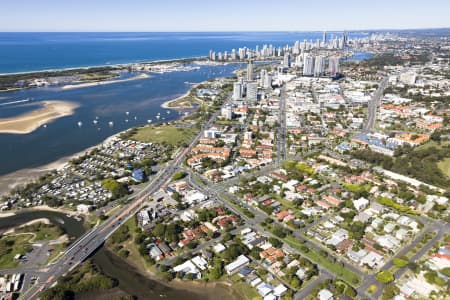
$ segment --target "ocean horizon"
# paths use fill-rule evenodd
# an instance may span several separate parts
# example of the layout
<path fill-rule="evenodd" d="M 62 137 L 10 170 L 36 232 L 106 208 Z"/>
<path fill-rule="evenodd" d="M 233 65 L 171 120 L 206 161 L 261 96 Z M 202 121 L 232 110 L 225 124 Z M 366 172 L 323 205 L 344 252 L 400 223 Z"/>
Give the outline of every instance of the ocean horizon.
<path fill-rule="evenodd" d="M 242 47 L 253 47 L 272 44 L 274 46 L 281 46 L 290 45 L 296 41 L 323 39 L 321 31 L 297 31 L 287 32 L 281 31 L 279 32 L 0 32 L 0 74 L 6 74 L 81 68 L 166 60 L 184 59 L 208 56 L 209 50 L 220 51 L 228 51 Z M 368 32 L 348 32 L 350 38 L 367 37 Z M 339 37 L 343 32 L 327 32 L 328 38 Z"/>

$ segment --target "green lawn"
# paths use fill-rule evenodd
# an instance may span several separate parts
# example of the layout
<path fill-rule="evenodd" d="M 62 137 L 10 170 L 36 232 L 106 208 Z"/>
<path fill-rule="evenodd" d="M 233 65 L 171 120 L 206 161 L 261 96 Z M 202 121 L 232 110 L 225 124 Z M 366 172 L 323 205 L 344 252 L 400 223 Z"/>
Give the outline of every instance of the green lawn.
<path fill-rule="evenodd" d="M 29 241 L 34 235 L 28 234 L 22 234 L 24 235 L 9 236 L 5 236 L 0 239 L 0 269 L 15 268 L 18 264 L 18 260 L 14 260 L 14 256 L 18 254 L 22 254 L 23 255 L 27 253 L 32 247 Z"/>
<path fill-rule="evenodd" d="M 61 236 L 64 232 L 60 229 L 60 227 L 52 224 L 36 223 L 34 224 L 25 226 L 18 228 L 15 229 L 15 233 L 34 233 L 36 236 L 33 242 L 38 241 L 45 241 L 54 240 Z"/>
<path fill-rule="evenodd" d="M 450 158 L 445 158 L 444 160 L 440 161 L 437 163 L 438 167 L 443 173 L 449 177 L 450 177 Z"/>
<path fill-rule="evenodd" d="M 233 283 L 232 288 L 245 300 L 257 300 L 261 299 L 255 288 L 252 287 L 248 284 L 244 282 L 239 282 L 237 283 Z"/>
<path fill-rule="evenodd" d="M 182 143 L 189 143 L 197 131 L 196 129 L 192 128 L 178 128 L 174 125 L 162 125 L 158 126 L 147 126 L 138 128 L 137 133 L 131 136 L 131 140 L 136 140 L 141 142 L 154 143 L 161 143 L 165 142 L 174 146 L 177 146 Z"/>
<path fill-rule="evenodd" d="M 313 262 L 325 268 L 329 271 L 341 278 L 345 281 L 351 285 L 355 286 L 359 286 L 361 283 L 361 278 L 356 274 L 348 269 L 343 268 L 341 264 L 336 262 L 332 262 L 330 259 L 323 256 L 314 249 L 313 248 L 301 247 L 306 245 L 301 244 L 298 240 L 290 236 L 288 236 L 283 240 L 292 247 L 296 249 Z M 307 249 L 307 251 L 304 250 Z"/>

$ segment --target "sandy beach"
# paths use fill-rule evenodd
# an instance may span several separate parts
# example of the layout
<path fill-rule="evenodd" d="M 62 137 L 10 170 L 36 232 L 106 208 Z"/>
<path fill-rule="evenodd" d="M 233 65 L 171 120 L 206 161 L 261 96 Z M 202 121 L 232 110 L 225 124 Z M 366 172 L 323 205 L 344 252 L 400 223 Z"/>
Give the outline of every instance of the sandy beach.
<path fill-rule="evenodd" d="M 124 82 L 137 80 L 141 79 L 150 78 L 150 75 L 149 75 L 145 73 L 130 78 L 124 79 L 112 80 L 100 81 L 90 82 L 78 84 L 74 84 L 66 85 L 61 88 L 64 90 L 73 89 L 90 87 L 95 86 L 105 85 L 117 83 L 122 83 Z"/>
<path fill-rule="evenodd" d="M 165 109 L 181 109 L 192 108 L 192 102 L 197 101 L 198 101 L 196 97 L 196 99 L 192 99 L 189 101 L 190 106 L 180 105 L 174 106 L 170 106 L 170 104 L 178 101 L 184 98 L 189 96 L 192 90 L 196 88 L 199 84 L 201 84 L 203 83 L 198 83 L 198 84 L 192 85 L 190 89 L 184 94 L 178 97 L 167 101 L 162 104 L 161 107 Z"/>
<path fill-rule="evenodd" d="M 14 117 L 4 118 L 0 118 L 0 133 L 27 134 L 32 132 L 44 124 L 49 123 L 59 118 L 72 115 L 75 110 L 79 105 L 73 102 L 56 100 L 50 100 L 46 101 L 43 101 L 43 107 L 27 113 Z"/>

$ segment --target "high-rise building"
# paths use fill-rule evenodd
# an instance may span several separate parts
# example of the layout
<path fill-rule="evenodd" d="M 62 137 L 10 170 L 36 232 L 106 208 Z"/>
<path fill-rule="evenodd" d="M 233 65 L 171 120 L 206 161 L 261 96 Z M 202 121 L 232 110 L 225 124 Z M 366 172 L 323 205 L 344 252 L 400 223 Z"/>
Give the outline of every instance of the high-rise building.
<path fill-rule="evenodd" d="M 291 64 L 290 53 L 285 53 L 284 55 L 283 62 L 283 66 L 289 68 Z"/>
<path fill-rule="evenodd" d="M 313 76 L 314 74 L 314 57 L 310 56 L 306 56 L 304 57 L 303 68 L 303 75 L 306 76 Z"/>
<path fill-rule="evenodd" d="M 253 79 L 253 61 L 251 60 L 249 60 L 247 67 L 247 81 L 252 81 Z"/>
<path fill-rule="evenodd" d="M 325 69 L 325 57 L 321 56 L 316 56 L 315 58 L 314 75 L 315 77 L 319 77 L 323 75 L 324 75 Z"/>
<path fill-rule="evenodd" d="M 248 104 L 251 104 L 256 102 L 257 100 L 257 93 L 258 87 L 256 82 L 248 82 L 247 84 L 246 95 L 246 99 Z"/>
<path fill-rule="evenodd" d="M 232 99 L 234 100 L 238 100 L 242 98 L 242 84 L 239 82 L 235 82 L 233 85 L 233 94 Z"/>
<path fill-rule="evenodd" d="M 339 58 L 335 56 L 333 56 L 328 59 L 329 64 L 329 73 L 330 77 L 336 77 L 339 72 Z"/>
<path fill-rule="evenodd" d="M 326 36 L 327 34 L 325 30 L 323 33 L 322 40 L 322 44 L 325 45 L 326 45 L 327 39 L 326 41 Z"/>

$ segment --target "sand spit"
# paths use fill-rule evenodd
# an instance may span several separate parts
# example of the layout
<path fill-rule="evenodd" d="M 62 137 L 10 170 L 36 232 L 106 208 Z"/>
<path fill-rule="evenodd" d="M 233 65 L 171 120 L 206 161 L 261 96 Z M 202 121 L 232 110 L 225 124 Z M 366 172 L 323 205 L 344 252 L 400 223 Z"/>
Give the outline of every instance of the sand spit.
<path fill-rule="evenodd" d="M 62 87 L 63 90 L 72 89 L 83 88 L 96 86 L 105 85 L 116 83 L 120 83 L 124 82 L 131 81 L 148 78 L 151 76 L 149 75 L 144 73 L 130 78 L 124 79 L 112 80 L 100 81 L 90 82 L 78 84 L 74 84 L 66 85 Z"/>
<path fill-rule="evenodd" d="M 0 118 L 0 133 L 27 134 L 32 132 L 41 126 L 62 117 L 69 116 L 73 114 L 75 110 L 79 105 L 77 103 L 66 101 L 53 100 L 51 101 L 43 101 L 43 107 L 27 113 L 14 117 L 4 118 Z"/>

